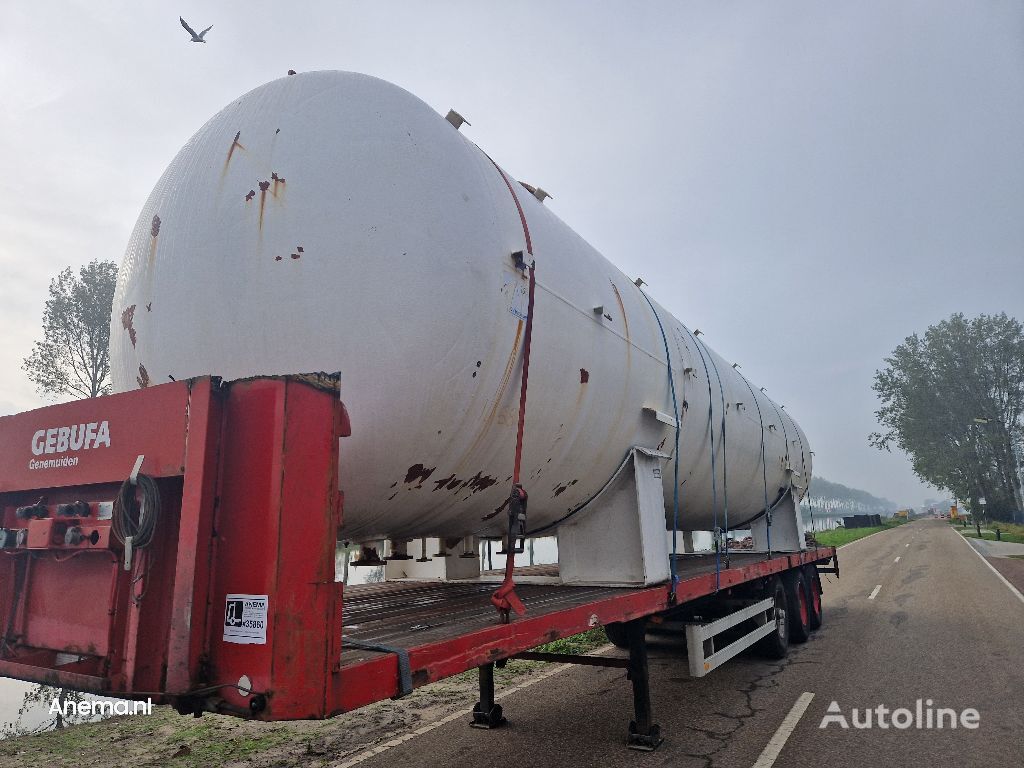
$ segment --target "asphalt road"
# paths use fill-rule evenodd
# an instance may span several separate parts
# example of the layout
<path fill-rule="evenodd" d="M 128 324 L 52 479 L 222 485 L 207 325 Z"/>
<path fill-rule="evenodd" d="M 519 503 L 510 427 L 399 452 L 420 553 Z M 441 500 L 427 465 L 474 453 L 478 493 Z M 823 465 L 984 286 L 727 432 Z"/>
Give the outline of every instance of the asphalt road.
<path fill-rule="evenodd" d="M 841 577 L 824 576 L 825 623 L 806 645 L 792 646 L 785 661 L 771 662 L 752 655 L 741 656 L 702 679 L 689 678 L 683 648 L 674 642 L 650 640 L 653 707 L 666 741 L 656 753 L 637 753 L 624 748 L 625 730 L 632 711 L 630 688 L 622 670 L 563 666 L 558 673 L 501 700 L 510 724 L 502 730 L 481 731 L 468 728 L 466 717 L 457 717 L 395 746 L 363 763 L 400 768 L 425 764 L 469 766 L 656 766 L 749 767 L 756 763 L 769 742 L 784 735 L 787 715 L 801 697 L 813 696 L 776 757 L 775 766 L 1021 766 L 1024 759 L 1024 602 L 1002 583 L 965 541 L 943 521 L 919 521 L 855 542 L 840 551 Z M 915 709 L 917 699 L 927 708 L 976 709 L 980 718 L 976 729 L 925 728 L 885 729 L 852 727 L 853 708 L 861 712 L 878 707 Z M 819 726 L 834 700 L 851 727 Z"/>

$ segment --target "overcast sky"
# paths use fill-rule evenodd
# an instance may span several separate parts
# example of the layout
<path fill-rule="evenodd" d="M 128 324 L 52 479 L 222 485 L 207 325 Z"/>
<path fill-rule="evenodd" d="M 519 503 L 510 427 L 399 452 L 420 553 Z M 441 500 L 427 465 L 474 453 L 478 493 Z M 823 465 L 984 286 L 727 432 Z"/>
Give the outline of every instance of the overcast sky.
<path fill-rule="evenodd" d="M 289 70 L 348 69 L 385 78 L 413 92 L 442 113 L 453 106 L 473 123 L 462 129 L 512 174 L 552 192 L 551 209 L 631 276 L 643 276 L 654 296 L 793 413 L 809 435 L 819 475 L 908 504 L 938 494 L 916 481 L 905 458 L 870 449 L 866 437 L 875 427 L 872 376 L 895 344 L 954 312 L 1024 314 L 1024 3 L 1012 1 L 912 2 L 467 3 L 189 2 L 25 2 L 5 5 L 0 52 L 0 414 L 40 405 L 20 366 L 38 332 L 48 282 L 61 268 L 99 258 L 119 261 L 139 210 L 161 172 L 192 133 L 229 100 Z M 177 13 L 198 29 L 214 24 L 206 45 L 190 44 Z"/>

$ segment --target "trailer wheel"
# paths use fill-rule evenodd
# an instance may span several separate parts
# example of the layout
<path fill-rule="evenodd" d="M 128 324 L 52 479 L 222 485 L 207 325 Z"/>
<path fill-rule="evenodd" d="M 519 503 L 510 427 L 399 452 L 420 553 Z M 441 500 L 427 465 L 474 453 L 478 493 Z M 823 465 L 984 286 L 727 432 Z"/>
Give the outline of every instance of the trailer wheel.
<path fill-rule="evenodd" d="M 782 582 L 774 577 L 768 581 L 764 591 L 764 597 L 773 597 L 775 605 L 771 612 L 770 621 L 774 621 L 776 630 L 758 642 L 756 647 L 763 655 L 773 659 L 782 659 L 787 655 L 790 635 L 790 622 L 787 615 L 787 594 Z"/>
<path fill-rule="evenodd" d="M 814 565 L 805 566 L 805 576 L 809 597 L 809 626 L 812 631 L 820 628 L 822 624 L 823 620 L 822 589 L 820 576 L 817 571 Z"/>
<path fill-rule="evenodd" d="M 790 608 L 789 614 L 790 624 L 790 641 L 797 643 L 806 642 L 809 638 L 811 629 L 810 622 L 811 613 L 808 584 L 802 569 L 795 569 L 785 573 L 784 582 L 788 604 Z"/>
<path fill-rule="evenodd" d="M 615 622 L 604 625 L 604 631 L 609 641 L 615 646 L 621 649 L 629 649 L 629 643 L 628 635 L 625 623 Z"/>

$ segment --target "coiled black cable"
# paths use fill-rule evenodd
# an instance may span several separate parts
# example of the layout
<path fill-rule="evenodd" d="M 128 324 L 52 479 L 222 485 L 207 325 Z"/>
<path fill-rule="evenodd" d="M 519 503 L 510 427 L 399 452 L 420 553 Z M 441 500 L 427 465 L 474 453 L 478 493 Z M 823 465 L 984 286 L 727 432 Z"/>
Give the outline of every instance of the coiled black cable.
<path fill-rule="evenodd" d="M 111 530 L 117 540 L 124 545 L 130 536 L 132 550 L 145 548 L 152 543 L 161 511 L 161 498 L 156 482 L 152 477 L 139 473 L 134 485 L 130 479 L 124 481 L 113 504 L 111 523 Z M 141 492 L 141 503 L 137 498 L 137 491 Z"/>

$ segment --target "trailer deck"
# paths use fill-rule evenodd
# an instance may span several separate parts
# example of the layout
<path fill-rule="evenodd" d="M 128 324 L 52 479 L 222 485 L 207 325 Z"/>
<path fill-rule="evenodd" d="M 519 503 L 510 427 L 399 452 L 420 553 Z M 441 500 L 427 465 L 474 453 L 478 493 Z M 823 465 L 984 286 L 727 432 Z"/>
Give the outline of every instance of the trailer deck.
<path fill-rule="evenodd" d="M 412 682 L 415 687 L 509 657 L 551 641 L 583 632 L 595 627 L 647 617 L 672 608 L 667 584 L 641 588 L 596 587 L 519 583 L 516 588 L 528 612 L 502 625 L 490 601 L 495 582 L 485 576 L 469 583 L 405 581 L 349 586 L 344 591 L 342 652 L 340 666 L 343 711 L 402 694 L 397 651 L 408 652 Z M 817 548 L 798 553 L 773 555 L 740 551 L 730 552 L 730 562 L 716 574 L 716 556 L 709 554 L 678 555 L 677 605 L 805 564 L 829 562 L 834 556 L 833 548 Z M 517 568 L 518 576 L 557 576 L 557 566 Z M 396 651 L 377 651 L 351 647 L 350 641 L 390 648 Z"/>

